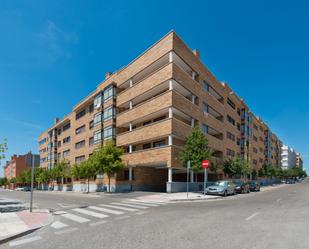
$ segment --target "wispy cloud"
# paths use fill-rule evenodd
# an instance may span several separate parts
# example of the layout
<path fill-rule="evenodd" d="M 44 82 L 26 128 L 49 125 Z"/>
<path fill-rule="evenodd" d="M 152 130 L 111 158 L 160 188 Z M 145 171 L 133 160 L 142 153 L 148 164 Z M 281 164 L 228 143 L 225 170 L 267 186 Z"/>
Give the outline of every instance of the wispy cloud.
<path fill-rule="evenodd" d="M 48 19 L 45 29 L 40 32 L 36 34 L 35 34 L 40 42 L 41 42 L 43 46 L 47 47 L 48 54 L 50 60 L 54 61 L 58 58 L 63 58 L 70 59 L 72 56 L 71 52 L 64 46 L 77 44 L 79 39 L 76 33 L 70 32 L 64 30 L 58 26 L 52 21 Z"/>
<path fill-rule="evenodd" d="M 33 129 L 38 130 L 43 130 L 43 128 L 38 124 L 32 123 L 27 121 L 19 120 L 11 118 L 5 118 L 5 121 L 11 123 L 11 124 L 15 124 L 19 125 Z"/>

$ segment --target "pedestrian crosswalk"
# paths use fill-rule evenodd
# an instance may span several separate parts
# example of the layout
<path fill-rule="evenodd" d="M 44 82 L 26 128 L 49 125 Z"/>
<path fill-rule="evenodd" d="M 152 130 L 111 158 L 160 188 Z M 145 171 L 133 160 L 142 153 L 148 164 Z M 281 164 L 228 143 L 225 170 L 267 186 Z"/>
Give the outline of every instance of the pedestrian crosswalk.
<path fill-rule="evenodd" d="M 166 202 L 154 201 L 148 201 L 136 199 L 127 199 L 117 202 L 105 203 L 83 207 L 73 208 L 68 210 L 62 211 L 58 211 L 54 212 L 56 219 L 52 224 L 51 227 L 57 231 L 64 229 L 71 229 L 67 227 L 74 226 L 78 224 L 87 224 L 90 226 L 95 226 L 107 223 L 109 218 L 118 221 L 129 218 L 133 215 L 141 215 L 147 213 L 149 209 L 154 208 L 168 204 Z"/>

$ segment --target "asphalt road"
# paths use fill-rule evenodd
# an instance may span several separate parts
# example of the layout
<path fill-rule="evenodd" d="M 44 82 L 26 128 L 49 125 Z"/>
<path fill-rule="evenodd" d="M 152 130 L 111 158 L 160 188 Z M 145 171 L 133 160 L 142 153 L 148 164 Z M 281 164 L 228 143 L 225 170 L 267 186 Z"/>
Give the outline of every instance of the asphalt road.
<path fill-rule="evenodd" d="M 186 249 L 190 248 L 233 249 L 288 249 L 309 248 L 309 183 L 300 183 L 302 184 L 288 185 L 263 192 L 244 195 L 215 200 L 174 203 L 149 207 L 138 212 L 126 212 L 118 217 L 112 216 L 102 219 L 88 217 L 89 222 L 78 224 L 59 215 L 55 217 L 55 221 L 59 223 L 57 228 L 48 226 L 23 238 L 1 246 L 0 248 L 21 248 L 28 249 L 42 248 L 46 249 L 65 248 L 112 248 L 135 249 L 144 248 L 148 249 L 169 248 Z M 124 197 L 109 197 L 105 199 L 86 197 L 97 204 L 101 203 L 118 202 Z M 59 224 L 66 224 L 66 227 L 59 228 Z M 21 244 L 17 245 L 19 240 Z"/>

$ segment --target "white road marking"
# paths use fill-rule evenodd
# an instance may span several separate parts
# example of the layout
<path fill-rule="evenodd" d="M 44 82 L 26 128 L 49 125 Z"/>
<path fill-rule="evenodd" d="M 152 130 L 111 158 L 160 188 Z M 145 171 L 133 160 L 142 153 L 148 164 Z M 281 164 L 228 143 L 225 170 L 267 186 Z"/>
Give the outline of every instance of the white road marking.
<path fill-rule="evenodd" d="M 89 206 L 90 209 L 93 209 L 99 211 L 108 213 L 118 215 L 124 214 L 124 212 L 120 211 L 113 210 L 105 208 L 94 206 Z"/>
<path fill-rule="evenodd" d="M 60 203 L 57 203 L 57 205 L 58 205 L 62 208 L 67 208 L 74 207 L 74 205 L 68 205 Z"/>
<path fill-rule="evenodd" d="M 96 226 L 107 223 L 107 221 L 105 220 L 103 220 L 101 221 L 93 223 L 90 223 L 89 226 Z"/>
<path fill-rule="evenodd" d="M 250 216 L 246 218 L 246 221 L 248 221 L 252 219 L 260 213 L 258 212 L 255 213 Z"/>
<path fill-rule="evenodd" d="M 123 216 L 119 217 L 116 217 L 115 220 L 121 220 L 130 218 L 130 216 Z"/>
<path fill-rule="evenodd" d="M 99 205 L 105 207 L 113 208 L 121 210 L 135 212 L 133 211 L 138 211 L 138 209 L 128 208 L 117 206 L 113 205 L 101 204 Z"/>
<path fill-rule="evenodd" d="M 43 238 L 39 236 L 34 236 L 32 237 L 31 237 L 15 241 L 9 243 L 9 246 L 12 247 L 24 244 L 33 242 L 39 240 L 40 240 Z"/>
<path fill-rule="evenodd" d="M 150 208 L 148 207 L 135 205 L 122 203 L 116 203 L 115 202 L 111 203 L 111 204 L 123 206 L 128 207 L 136 208 L 145 209 Z"/>
<path fill-rule="evenodd" d="M 167 205 L 168 203 L 160 201 L 150 201 L 152 200 L 148 201 L 135 199 L 128 199 L 128 200 L 136 202 L 147 203 L 152 204 L 163 205 Z"/>
<path fill-rule="evenodd" d="M 64 214 L 61 215 L 61 216 L 74 221 L 79 223 L 83 223 L 91 221 L 90 220 L 76 215 L 68 213 Z"/>
<path fill-rule="evenodd" d="M 84 214 L 98 218 L 105 218 L 110 216 L 104 214 L 91 211 L 84 209 L 78 208 L 76 208 L 71 210 Z"/>
<path fill-rule="evenodd" d="M 57 212 L 53 212 L 53 214 L 57 215 L 66 214 L 66 212 L 64 211 L 55 211 Z"/>
<path fill-rule="evenodd" d="M 142 211 L 135 213 L 135 215 L 142 215 L 148 213 L 148 211 Z"/>
<path fill-rule="evenodd" d="M 51 226 L 52 228 L 56 229 L 60 229 L 68 226 L 68 225 L 59 221 L 56 221 L 52 223 Z"/>
<path fill-rule="evenodd" d="M 69 228 L 64 230 L 58 231 L 55 232 L 56 235 L 67 234 L 67 233 L 71 233 L 78 230 L 78 228 L 74 227 L 76 228 Z"/>
<path fill-rule="evenodd" d="M 153 207 L 157 207 L 160 205 L 155 204 L 143 203 L 131 201 L 121 201 L 124 203 L 135 204 L 143 206 Z"/>

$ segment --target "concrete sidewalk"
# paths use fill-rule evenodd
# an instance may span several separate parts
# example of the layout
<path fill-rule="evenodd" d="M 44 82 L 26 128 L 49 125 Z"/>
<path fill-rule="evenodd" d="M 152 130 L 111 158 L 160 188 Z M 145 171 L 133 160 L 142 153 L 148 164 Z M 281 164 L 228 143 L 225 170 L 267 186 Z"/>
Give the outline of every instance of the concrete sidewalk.
<path fill-rule="evenodd" d="M 0 213 L 0 244 L 4 243 L 8 241 L 22 236 L 30 233 L 38 229 L 51 223 L 53 219 L 52 215 L 50 214 L 48 210 L 35 210 L 31 213 L 27 210 L 23 210 L 25 211 L 5 213 Z"/>
<path fill-rule="evenodd" d="M 176 193 L 161 193 L 149 195 L 147 195 L 140 197 L 135 198 L 146 201 L 161 202 L 168 202 L 187 201 L 208 200 L 210 200 L 220 199 L 225 198 L 221 196 L 209 195 L 203 195 L 203 193 L 193 192 L 189 192 L 188 197 L 186 192 L 180 192 Z M 284 184 L 281 184 L 277 185 L 273 185 L 262 187 L 261 188 L 261 192 L 269 191 L 272 190 L 280 188 L 281 188 L 287 185 Z"/>

